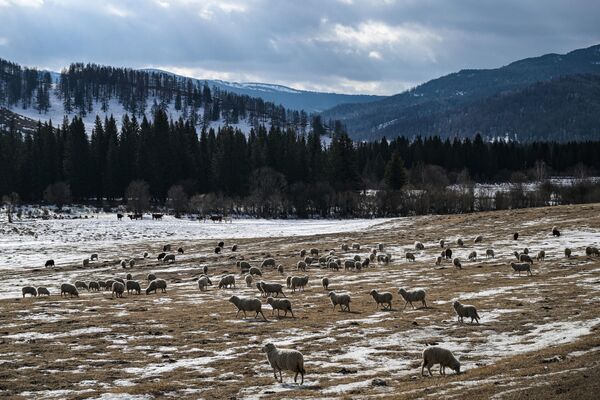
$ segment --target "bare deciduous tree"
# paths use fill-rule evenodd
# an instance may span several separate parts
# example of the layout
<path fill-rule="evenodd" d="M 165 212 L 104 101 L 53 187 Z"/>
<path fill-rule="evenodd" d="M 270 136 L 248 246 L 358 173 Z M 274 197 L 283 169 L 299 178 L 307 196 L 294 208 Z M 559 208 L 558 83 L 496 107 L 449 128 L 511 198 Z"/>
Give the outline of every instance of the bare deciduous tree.
<path fill-rule="evenodd" d="M 137 213 L 141 213 L 145 211 L 149 208 L 150 204 L 150 196 L 149 187 L 148 183 L 142 180 L 135 180 L 130 183 L 126 191 L 127 205 L 129 209 Z"/>
<path fill-rule="evenodd" d="M 57 182 L 46 186 L 48 187 L 44 190 L 43 197 L 46 202 L 50 204 L 54 204 L 60 209 L 66 204 L 71 203 L 71 192 L 69 184 L 65 182 Z"/>

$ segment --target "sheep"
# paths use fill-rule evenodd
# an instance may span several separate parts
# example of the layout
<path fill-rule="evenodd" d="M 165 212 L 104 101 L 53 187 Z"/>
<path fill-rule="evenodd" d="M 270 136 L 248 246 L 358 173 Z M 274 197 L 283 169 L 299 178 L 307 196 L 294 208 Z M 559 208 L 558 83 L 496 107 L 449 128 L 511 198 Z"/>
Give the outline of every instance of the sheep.
<path fill-rule="evenodd" d="M 285 274 L 284 273 L 284 269 L 283 265 L 279 264 L 277 268 L 278 273 L 281 275 Z"/>
<path fill-rule="evenodd" d="M 423 361 L 421 375 L 424 376 L 424 369 L 427 368 L 430 376 L 432 376 L 431 367 L 436 364 L 440 364 L 440 375 L 445 375 L 445 368 L 448 367 L 455 371 L 458 375 L 460 372 L 460 363 L 454 356 L 451 351 L 440 347 L 435 346 L 431 347 L 427 347 L 422 353 Z"/>
<path fill-rule="evenodd" d="M 588 246 L 587 248 L 586 246 L 586 255 L 589 257 L 596 256 L 600 255 L 600 250 L 599 252 L 598 248 L 592 246 Z"/>
<path fill-rule="evenodd" d="M 532 264 L 533 264 L 533 260 L 529 255 L 525 254 L 520 254 L 519 259 L 520 262 L 526 262 Z"/>
<path fill-rule="evenodd" d="M 219 254 L 221 252 L 222 248 L 218 246 L 216 248 L 215 246 L 214 252 L 215 254 Z"/>
<path fill-rule="evenodd" d="M 569 248 L 565 248 L 564 253 L 567 258 L 570 258 L 572 253 L 571 249 Z"/>
<path fill-rule="evenodd" d="M 261 281 L 257 284 L 259 284 L 262 292 L 266 295 L 275 295 L 276 298 L 280 294 L 284 297 L 286 297 L 283 291 L 283 285 L 276 283 L 269 283 L 262 281 Z"/>
<path fill-rule="evenodd" d="M 45 262 L 45 267 L 54 267 L 55 265 L 55 263 L 53 259 L 50 259 Z"/>
<path fill-rule="evenodd" d="M 475 237 L 474 242 L 475 243 L 479 243 L 483 241 L 483 236 L 481 235 L 479 235 Z"/>
<path fill-rule="evenodd" d="M 528 248 L 524 248 L 523 250 L 523 254 L 529 254 L 529 249 Z"/>
<path fill-rule="evenodd" d="M 355 265 L 355 261 L 351 260 L 345 260 L 344 263 L 344 270 L 349 270 L 354 269 Z"/>
<path fill-rule="evenodd" d="M 495 257 L 495 253 L 493 249 L 487 249 L 486 252 L 486 258 L 490 257 L 493 258 Z"/>
<path fill-rule="evenodd" d="M 371 262 L 375 261 L 376 257 L 376 253 L 372 253 L 369 255 L 369 259 Z"/>
<path fill-rule="evenodd" d="M 175 254 L 168 254 L 163 258 L 163 262 L 166 263 L 171 262 L 175 262 Z"/>
<path fill-rule="evenodd" d="M 403 288 L 398 289 L 398 294 L 402 296 L 405 301 L 405 305 L 403 309 L 409 304 L 415 309 L 413 302 L 418 301 L 422 302 L 423 307 L 427 308 L 426 297 L 426 293 L 424 290 L 420 289 L 413 291 L 408 291 Z"/>
<path fill-rule="evenodd" d="M 90 260 L 93 261 L 97 261 L 98 259 L 98 254 L 96 253 L 92 254 L 91 253 Z"/>
<path fill-rule="evenodd" d="M 125 284 L 125 280 L 121 278 L 115 278 L 112 280 L 120 282 L 124 284 Z"/>
<path fill-rule="evenodd" d="M 120 261 L 120 265 L 122 268 L 126 268 L 127 264 L 126 260 L 122 260 Z"/>
<path fill-rule="evenodd" d="M 452 253 L 453 253 L 451 249 L 449 248 L 448 248 L 443 252 L 445 257 L 449 260 L 450 259 L 452 259 Z"/>
<path fill-rule="evenodd" d="M 149 253 L 148 252 L 144 252 L 143 254 L 143 258 L 147 258 L 149 255 Z"/>
<path fill-rule="evenodd" d="M 97 282 L 100 289 L 104 290 L 106 287 L 106 282 L 101 280 L 98 280 Z"/>
<path fill-rule="evenodd" d="M 39 296 L 44 295 L 49 296 L 50 294 L 49 290 L 47 288 L 43 287 L 38 287 L 37 290 L 37 292 Z"/>
<path fill-rule="evenodd" d="M 361 271 L 362 267 L 362 263 L 359 261 L 355 261 L 354 264 L 354 269 L 359 272 Z"/>
<path fill-rule="evenodd" d="M 297 382 L 297 377 L 299 373 L 301 376 L 301 384 L 302 386 L 305 373 L 303 356 L 299 351 L 286 349 L 278 349 L 272 343 L 268 343 L 263 347 L 262 352 L 266 353 L 268 361 L 273 369 L 275 379 L 277 380 L 277 371 L 279 371 L 279 380 L 282 384 L 282 378 L 281 371 L 284 370 L 295 371 L 294 382 Z"/>
<path fill-rule="evenodd" d="M 116 281 L 112 279 L 110 279 L 105 282 L 105 285 L 104 289 L 107 290 L 112 289 L 112 284 Z"/>
<path fill-rule="evenodd" d="M 306 272 L 307 264 L 305 261 L 298 261 L 297 265 L 297 269 L 298 271 L 302 271 Z"/>
<path fill-rule="evenodd" d="M 141 288 L 139 282 L 132 280 L 127 280 L 126 283 L 126 288 L 128 293 L 135 291 L 139 296 L 141 293 Z"/>
<path fill-rule="evenodd" d="M 231 251 L 234 252 L 236 252 L 238 248 L 238 246 L 239 245 L 235 244 L 231 247 Z"/>
<path fill-rule="evenodd" d="M 88 286 L 84 281 L 79 281 L 79 280 L 74 283 L 74 284 L 76 288 L 83 288 L 89 291 L 89 287 Z"/>
<path fill-rule="evenodd" d="M 146 289 L 146 295 L 148 295 L 153 292 L 156 293 L 158 289 L 162 289 L 161 290 L 164 294 L 166 291 L 167 284 L 165 280 L 161 279 L 156 279 L 152 281 L 151 281 Z"/>
<path fill-rule="evenodd" d="M 380 293 L 376 290 L 374 289 L 370 291 L 370 295 L 372 296 L 376 303 L 376 310 L 380 304 L 381 305 L 382 305 L 384 310 L 387 309 L 391 310 L 392 306 L 392 293 L 388 292 L 382 292 Z M 387 307 L 384 305 L 387 304 Z"/>
<path fill-rule="evenodd" d="M 463 305 L 458 301 L 453 302 L 453 307 L 457 315 L 459 323 L 464 323 L 464 317 L 471 318 L 471 324 L 475 320 L 479 324 L 480 318 L 475 307 L 471 305 Z"/>
<path fill-rule="evenodd" d="M 516 240 L 514 241 L 518 240 L 519 234 L 520 233 L 516 232 L 513 234 L 513 240 Z"/>
<path fill-rule="evenodd" d="M 405 255 L 406 260 L 409 261 L 413 261 L 413 262 L 415 261 L 415 257 L 413 253 L 409 252 L 408 251 Z"/>
<path fill-rule="evenodd" d="M 532 275 L 531 268 L 531 264 L 527 263 L 517 263 L 511 262 L 510 264 L 514 272 L 518 272 L 520 276 L 520 272 L 522 271 L 526 271 L 529 275 Z"/>
<path fill-rule="evenodd" d="M 516 257 L 517 261 L 520 261 L 520 256 L 519 252 L 515 251 L 514 251 L 513 255 Z"/>
<path fill-rule="evenodd" d="M 355 250 L 360 250 L 360 244 L 358 243 L 353 243 L 352 245 L 352 249 Z"/>
<path fill-rule="evenodd" d="M 278 318 L 280 314 L 279 315 L 280 310 L 284 310 L 284 317 L 286 316 L 288 311 L 289 311 L 294 319 L 294 315 L 292 309 L 291 302 L 287 299 L 275 299 L 272 297 L 268 297 L 267 300 L 267 304 L 269 304 L 272 308 L 272 316 L 275 310 L 279 311 L 278 312 Z"/>
<path fill-rule="evenodd" d="M 313 256 L 318 256 L 319 254 L 319 250 L 316 248 L 311 248 L 310 251 L 310 255 Z"/>
<path fill-rule="evenodd" d="M 362 261 L 362 267 L 365 268 L 369 267 L 370 263 L 370 259 L 368 258 L 364 258 L 366 259 Z"/>
<path fill-rule="evenodd" d="M 342 244 L 341 249 L 343 251 L 349 251 L 349 245 L 347 244 Z"/>
<path fill-rule="evenodd" d="M 148 282 L 152 282 L 151 281 L 156 279 L 156 275 L 153 273 L 151 273 L 147 275 L 147 278 Z"/>
<path fill-rule="evenodd" d="M 126 280 L 132 280 L 132 274 L 130 273 L 129 272 L 126 276 Z"/>
<path fill-rule="evenodd" d="M 267 320 L 263 313 L 261 309 L 262 305 L 260 300 L 256 298 L 247 298 L 235 296 L 230 296 L 229 302 L 233 303 L 237 308 L 238 310 L 236 314 L 236 318 L 238 316 L 240 311 L 242 311 L 244 315 L 244 318 L 246 318 L 246 311 L 252 311 L 256 312 L 255 318 L 257 319 L 259 312 L 263 317 L 266 322 Z"/>
<path fill-rule="evenodd" d="M 206 275 L 208 274 L 208 266 L 206 265 L 205 264 L 202 268 L 203 274 Z"/>
<path fill-rule="evenodd" d="M 276 264 L 274 259 L 272 258 L 267 258 L 264 260 L 263 261 L 261 265 L 261 268 L 264 268 L 268 266 L 271 267 L 275 268 Z"/>
<path fill-rule="evenodd" d="M 245 280 L 247 287 L 251 287 L 252 282 L 253 280 L 252 275 L 249 274 L 245 276 Z"/>
<path fill-rule="evenodd" d="M 230 275 L 226 275 L 221 278 L 218 284 L 218 289 L 231 287 L 235 288 L 235 279 L 234 275 L 228 274 Z"/>
<path fill-rule="evenodd" d="M 389 255 L 385 254 L 381 254 L 377 255 L 377 261 L 385 264 L 389 263 L 390 259 Z"/>
<path fill-rule="evenodd" d="M 125 290 L 125 285 L 123 285 L 123 283 L 115 281 L 112 286 L 112 290 L 111 297 L 112 298 L 116 295 L 117 298 L 122 298 Z"/>
<path fill-rule="evenodd" d="M 303 261 L 308 265 L 312 264 L 314 260 L 312 257 L 308 256 L 306 257 L 305 257 Z"/>
<path fill-rule="evenodd" d="M 379 243 L 377 244 L 377 248 L 379 251 L 383 251 L 384 249 L 384 245 L 383 243 Z"/>
<path fill-rule="evenodd" d="M 165 245 L 163 247 L 163 252 L 166 252 L 171 251 L 171 245 L 169 244 Z"/>
<path fill-rule="evenodd" d="M 133 259 L 132 258 L 129 262 L 129 267 L 132 268 L 135 266 L 135 260 Z"/>
<path fill-rule="evenodd" d="M 463 247 L 464 246 L 464 242 L 462 238 L 458 238 L 457 240 L 457 244 L 459 247 Z"/>
<path fill-rule="evenodd" d="M 221 248 L 225 247 L 224 246 L 224 241 L 219 241 L 217 246 Z"/>
<path fill-rule="evenodd" d="M 338 271 L 339 269 L 339 264 L 335 261 L 330 261 L 328 264 L 328 268 L 331 269 Z"/>
<path fill-rule="evenodd" d="M 332 291 L 333 292 L 329 292 L 328 296 L 330 299 L 333 306 L 333 311 L 339 303 L 340 307 L 340 311 L 344 311 L 344 306 L 346 309 L 346 311 L 350 312 L 350 305 L 351 299 L 349 295 L 347 294 L 341 294 L 339 295 Z"/>
<path fill-rule="evenodd" d="M 179 247 L 177 250 L 178 254 L 184 254 L 184 250 L 183 247 Z"/>
<path fill-rule="evenodd" d="M 291 282 L 292 276 L 288 276 L 286 279 L 286 286 L 288 289 L 291 288 Z"/>
<path fill-rule="evenodd" d="M 304 289 L 308 282 L 309 278 L 309 277 L 305 275 L 305 276 L 301 277 L 297 276 L 293 276 L 290 283 L 290 286 L 293 292 L 295 292 L 296 288 L 301 289 L 304 291 Z"/>
<path fill-rule="evenodd" d="M 82 265 L 84 268 L 89 266 L 89 264 L 90 260 L 86 258 L 87 259 L 83 259 L 82 264 Z"/>
<path fill-rule="evenodd" d="M 327 277 L 323 277 L 321 281 L 322 285 L 325 290 L 328 290 L 329 283 L 329 279 Z"/>
<path fill-rule="evenodd" d="M 475 251 L 473 251 L 469 254 L 468 259 L 471 261 L 475 260 L 477 257 L 477 252 Z"/>
<path fill-rule="evenodd" d="M 440 248 L 444 248 L 445 246 L 445 240 L 441 239 L 439 242 L 440 246 Z"/>
<path fill-rule="evenodd" d="M 37 297 L 38 292 L 37 291 L 35 287 L 30 286 L 26 286 L 22 288 L 22 297 L 24 298 L 27 293 L 33 297 Z"/>
<path fill-rule="evenodd" d="M 555 225 L 552 229 L 552 235 L 555 237 L 560 237 L 560 232 L 556 226 Z"/>
<path fill-rule="evenodd" d="M 200 291 L 204 291 L 206 290 L 208 285 L 211 285 L 212 287 L 212 283 L 209 277 L 205 275 L 202 275 L 198 280 L 198 287 Z"/>
<path fill-rule="evenodd" d="M 77 289 L 74 285 L 67 283 L 63 283 L 61 286 L 61 297 L 62 297 L 64 293 L 65 298 L 68 293 L 71 297 L 76 296 L 74 297 L 79 297 L 79 293 Z"/>
<path fill-rule="evenodd" d="M 458 258 L 454 258 L 453 263 L 453 265 L 459 269 L 462 269 L 462 265 L 460 259 Z"/>
<path fill-rule="evenodd" d="M 246 273 L 253 267 L 246 261 L 237 261 L 236 264 L 236 266 L 240 268 L 242 273 Z"/>
<path fill-rule="evenodd" d="M 540 250 L 537 255 L 537 260 L 545 260 L 545 252 L 544 250 Z"/>
<path fill-rule="evenodd" d="M 99 282 L 95 281 L 90 281 L 88 285 L 90 291 L 94 290 L 99 292 L 100 288 Z"/>
<path fill-rule="evenodd" d="M 256 267 L 251 267 L 248 272 L 251 275 L 255 275 L 262 276 L 262 273 L 260 269 Z"/>
<path fill-rule="evenodd" d="M 353 257 L 354 261 L 361 261 L 361 259 L 360 255 L 356 255 Z"/>
<path fill-rule="evenodd" d="M 159 261 L 163 259 L 166 255 L 166 253 L 164 252 L 160 253 L 159 253 L 157 257 L 158 262 Z"/>
<path fill-rule="evenodd" d="M 414 245 L 415 246 L 415 250 L 424 250 L 424 246 L 422 242 L 416 241 Z"/>
<path fill-rule="evenodd" d="M 437 266 L 441 265 L 442 261 L 442 257 L 440 256 L 439 255 L 436 259 L 435 265 L 439 265 Z"/>

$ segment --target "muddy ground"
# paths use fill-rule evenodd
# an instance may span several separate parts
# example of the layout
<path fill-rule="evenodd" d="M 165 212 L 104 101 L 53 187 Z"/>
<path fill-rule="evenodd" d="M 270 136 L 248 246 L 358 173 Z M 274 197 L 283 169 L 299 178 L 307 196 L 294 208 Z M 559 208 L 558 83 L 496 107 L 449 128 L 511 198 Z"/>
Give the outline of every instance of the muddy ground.
<path fill-rule="evenodd" d="M 307 236 L 236 239 L 238 252 L 229 251 L 233 241 L 228 239 L 222 255 L 214 255 L 215 240 L 170 242 L 175 248 L 182 246 L 186 253 L 169 266 L 155 260 L 155 255 L 162 250 L 156 242 L 123 245 L 117 252 L 99 252 L 100 260 L 85 268 L 78 263 L 57 268 L 1 269 L 0 282 L 12 285 L 46 285 L 52 293 L 50 297 L 0 299 L 0 398 L 103 398 L 143 399 L 164 398 L 459 398 L 488 399 L 598 398 L 600 391 L 600 259 L 585 256 L 586 245 L 600 246 L 600 204 L 446 216 L 429 216 L 392 220 L 359 232 Z M 377 243 L 384 243 L 393 260 L 389 265 L 377 264 L 360 272 L 327 270 L 314 265 L 308 269 L 309 285 L 304 292 L 284 291 L 292 303 L 295 317 L 272 317 L 270 307 L 263 307 L 269 322 L 235 317 L 235 307 L 226 300 L 233 294 L 260 297 L 256 288 L 247 288 L 234 261 L 243 258 L 256 265 L 269 254 L 285 267 L 284 277 L 271 269 L 263 269 L 263 281 L 285 283 L 286 275 L 300 275 L 295 269 L 301 249 L 319 248 L 323 253 L 333 248 L 340 257 L 366 256 Z M 78 299 L 60 298 L 58 288 L 63 281 L 107 279 L 130 273 L 145 286 L 149 271 L 168 282 L 167 294 L 133 295 L 113 300 L 108 292 L 83 292 Z M 303 386 L 294 384 L 292 374 L 284 372 L 284 384 L 276 383 L 261 347 L 267 341 L 303 352 L 307 374 Z M 435 366 L 433 377 L 420 377 L 421 351 L 432 343 L 449 348 L 460 359 L 464 374 L 441 377 Z M 525 246 L 534 254 L 545 249 L 547 260 L 533 264 L 533 276 L 514 274 L 508 264 Z M 331 281 L 330 290 L 352 294 L 351 313 L 334 311 L 319 280 L 326 275 Z M 397 294 L 398 287 L 426 289 L 429 308 L 405 309 Z M 458 323 L 451 304 L 455 299 L 477 306 L 482 324 Z M 436 267 L 440 239 L 446 239 L 456 255 L 464 261 L 461 271 L 448 262 Z M 378 310 L 368 293 L 373 288 L 395 294 L 392 311 Z M 215 285 L 200 293 L 195 280 L 205 264 Z M 236 273 L 237 289 L 217 290 L 218 277 L 227 272 Z M 118 260 L 136 256 L 136 266 L 125 270 L 118 265 Z M 361 243 L 361 251 L 341 252 L 341 243 Z M 403 256 L 408 249 L 416 253 L 416 262 L 407 262 Z M 415 239 L 425 243 L 425 251 L 413 251 Z M 487 260 L 484 255 L 487 248 L 495 249 L 496 258 Z M 550 234 L 554 224 L 563 233 L 558 239 Z M 473 249 L 479 254 L 475 261 L 465 260 Z M 567 246 L 574 250 L 571 259 L 563 255 Z M 476 235 L 483 235 L 483 243 L 473 244 Z M 458 238 L 465 239 L 465 247 L 455 245 Z M 517 242 L 511 238 L 514 231 L 521 233 Z M 147 260 L 140 256 L 146 251 L 151 254 Z"/>

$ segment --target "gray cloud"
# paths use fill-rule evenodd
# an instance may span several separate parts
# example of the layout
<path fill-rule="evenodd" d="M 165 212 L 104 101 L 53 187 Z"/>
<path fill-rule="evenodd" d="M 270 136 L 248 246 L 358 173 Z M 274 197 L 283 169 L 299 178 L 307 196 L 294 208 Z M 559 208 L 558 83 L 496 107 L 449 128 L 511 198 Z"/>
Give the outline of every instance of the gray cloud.
<path fill-rule="evenodd" d="M 163 68 L 201 78 L 271 82 L 302 88 L 353 93 L 396 93 L 416 84 L 462 68 L 497 67 L 517 59 L 552 52 L 561 52 L 600 43 L 600 2 L 594 0 L 562 1 L 507 0 L 503 1 L 469 0 L 458 1 L 436 0 L 289 0 L 102 0 L 0 0 L 0 57 L 33 66 L 59 69 L 74 61 L 94 62 L 119 66 Z"/>

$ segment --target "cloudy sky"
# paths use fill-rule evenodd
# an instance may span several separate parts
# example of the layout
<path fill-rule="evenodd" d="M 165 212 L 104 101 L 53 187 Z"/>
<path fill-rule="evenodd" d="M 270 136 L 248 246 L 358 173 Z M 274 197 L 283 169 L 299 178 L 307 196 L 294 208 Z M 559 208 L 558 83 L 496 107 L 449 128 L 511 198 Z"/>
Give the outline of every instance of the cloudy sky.
<path fill-rule="evenodd" d="M 433 78 L 463 68 L 497 67 L 518 59 L 550 52 L 562 53 L 600 43 L 600 1 L 592 0 L 259 0 L 0 0 L 0 57 L 26 65 L 59 70 L 74 60 L 130 67 L 157 67 L 197 78 L 277 83 L 303 89 L 352 93 L 393 94 Z"/>

